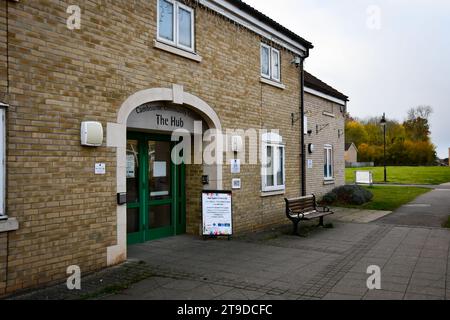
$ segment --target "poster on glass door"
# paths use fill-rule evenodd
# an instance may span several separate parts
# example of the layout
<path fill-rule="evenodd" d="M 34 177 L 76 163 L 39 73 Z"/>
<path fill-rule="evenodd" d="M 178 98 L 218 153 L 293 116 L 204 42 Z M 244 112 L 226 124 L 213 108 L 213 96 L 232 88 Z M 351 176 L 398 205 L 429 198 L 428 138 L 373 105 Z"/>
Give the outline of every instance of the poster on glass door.
<path fill-rule="evenodd" d="M 202 194 L 202 204 L 203 236 L 219 237 L 220 236 L 232 236 L 233 232 L 232 209 L 232 191 L 204 191 Z"/>

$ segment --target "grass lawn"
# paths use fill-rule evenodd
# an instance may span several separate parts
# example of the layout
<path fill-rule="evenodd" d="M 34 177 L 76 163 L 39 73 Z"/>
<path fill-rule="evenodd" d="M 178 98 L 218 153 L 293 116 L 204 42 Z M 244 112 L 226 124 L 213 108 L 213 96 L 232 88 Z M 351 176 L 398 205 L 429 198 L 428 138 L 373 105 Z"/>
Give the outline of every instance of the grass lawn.
<path fill-rule="evenodd" d="M 415 184 L 438 185 L 444 183 L 450 182 L 450 167 L 387 167 L 387 173 L 388 183 L 407 184 Z M 384 179 L 384 167 L 374 167 L 370 168 L 346 168 L 346 183 L 353 183 L 355 178 L 355 171 L 359 170 L 366 171 L 372 171 L 373 175 L 374 183 L 383 183 Z"/>
<path fill-rule="evenodd" d="M 449 228 L 450 230 L 450 215 L 448 218 L 442 225 L 443 228 Z"/>
<path fill-rule="evenodd" d="M 361 206 L 351 205 L 341 205 L 337 204 L 337 206 L 341 206 L 345 207 L 363 209 L 372 210 L 376 210 L 393 211 L 403 205 L 408 203 L 412 201 L 419 196 L 428 192 L 432 190 L 427 188 L 409 187 L 400 187 L 378 186 L 373 187 L 366 187 L 369 191 L 373 193 L 374 197 L 370 202 L 365 204 Z"/>

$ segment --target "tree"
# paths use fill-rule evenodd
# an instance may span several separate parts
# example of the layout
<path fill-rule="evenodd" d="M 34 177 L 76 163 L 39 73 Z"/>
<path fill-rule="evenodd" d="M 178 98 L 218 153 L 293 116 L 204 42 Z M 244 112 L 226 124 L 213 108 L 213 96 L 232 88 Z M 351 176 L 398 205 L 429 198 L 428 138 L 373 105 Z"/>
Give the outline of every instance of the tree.
<path fill-rule="evenodd" d="M 425 142 L 430 141 L 430 131 L 429 118 L 433 111 L 433 109 L 429 106 L 418 106 L 420 107 L 413 108 L 408 111 L 408 117 L 404 124 L 406 134 L 409 139 L 413 141 L 423 141 Z"/>
<path fill-rule="evenodd" d="M 368 138 L 367 133 L 363 125 L 359 122 L 355 120 L 349 120 L 347 121 L 346 122 L 345 131 L 346 143 L 354 143 L 357 147 L 362 143 L 367 142 Z"/>
<path fill-rule="evenodd" d="M 403 124 L 395 120 L 388 119 L 386 126 L 386 140 L 387 144 L 386 155 L 386 161 L 388 165 L 433 165 L 436 155 L 435 146 L 431 143 L 429 119 L 433 111 L 432 107 L 426 106 L 419 106 L 408 111 L 407 119 Z M 346 143 L 354 142 L 357 146 L 359 150 L 358 157 L 362 162 L 373 162 L 377 165 L 382 165 L 384 161 L 384 142 L 383 131 L 380 125 L 380 118 L 373 117 L 363 121 L 348 116 L 346 122 Z"/>
<path fill-rule="evenodd" d="M 407 113 L 408 115 L 408 120 L 413 120 L 419 118 L 429 120 L 429 118 L 433 112 L 433 108 L 431 106 L 427 106 L 421 105 L 423 106 L 417 106 L 419 107 L 409 109 Z"/>

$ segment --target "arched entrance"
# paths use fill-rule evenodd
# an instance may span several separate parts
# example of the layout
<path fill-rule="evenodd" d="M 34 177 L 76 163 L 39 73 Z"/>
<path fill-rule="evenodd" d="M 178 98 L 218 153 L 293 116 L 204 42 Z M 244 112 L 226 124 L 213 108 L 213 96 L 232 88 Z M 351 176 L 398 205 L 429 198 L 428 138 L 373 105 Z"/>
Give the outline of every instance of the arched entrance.
<path fill-rule="evenodd" d="M 136 93 L 128 98 L 122 105 L 119 111 L 117 123 L 107 123 L 107 147 L 116 147 L 117 153 L 117 193 L 127 192 L 127 142 L 127 132 L 129 132 L 128 124 L 130 116 L 138 107 L 156 102 L 169 103 L 179 108 L 186 108 L 202 118 L 202 119 L 210 129 L 222 130 L 220 121 L 214 110 L 205 102 L 199 98 L 184 91 L 183 86 L 175 85 L 171 88 L 159 88 L 144 90 Z M 117 244 L 107 249 L 107 265 L 113 265 L 126 260 L 127 253 L 127 206 L 117 206 Z M 201 174 L 209 176 L 209 185 L 204 187 L 210 189 L 222 190 L 222 167 L 219 160 L 214 166 L 203 166 L 199 176 L 195 178 L 201 179 Z M 164 149 L 164 138 L 152 134 L 157 132 L 148 131 L 144 136 L 139 137 L 140 141 L 145 141 L 153 145 L 149 145 L 141 151 L 148 152 L 149 148 L 160 148 Z M 155 164 L 155 160 L 152 164 L 158 170 L 165 172 L 161 162 Z"/>

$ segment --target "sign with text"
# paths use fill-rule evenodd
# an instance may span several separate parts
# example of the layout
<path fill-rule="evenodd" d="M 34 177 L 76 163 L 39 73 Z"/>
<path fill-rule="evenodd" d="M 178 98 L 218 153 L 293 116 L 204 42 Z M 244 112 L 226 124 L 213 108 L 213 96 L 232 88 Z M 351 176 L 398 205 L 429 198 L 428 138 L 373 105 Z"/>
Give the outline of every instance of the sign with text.
<path fill-rule="evenodd" d="M 232 191 L 202 191 L 202 206 L 203 236 L 231 236 L 233 233 L 232 204 Z"/>
<path fill-rule="evenodd" d="M 106 164 L 104 163 L 96 163 L 95 166 L 95 174 L 98 175 L 105 175 L 106 173 Z"/>
<path fill-rule="evenodd" d="M 202 121 L 199 117 L 188 109 L 179 107 L 154 104 L 151 103 L 142 105 L 136 108 L 130 115 L 127 122 L 127 128 L 144 129 L 161 131 L 172 132 L 178 129 L 184 129 L 193 134 L 194 132 L 195 121 Z"/>

